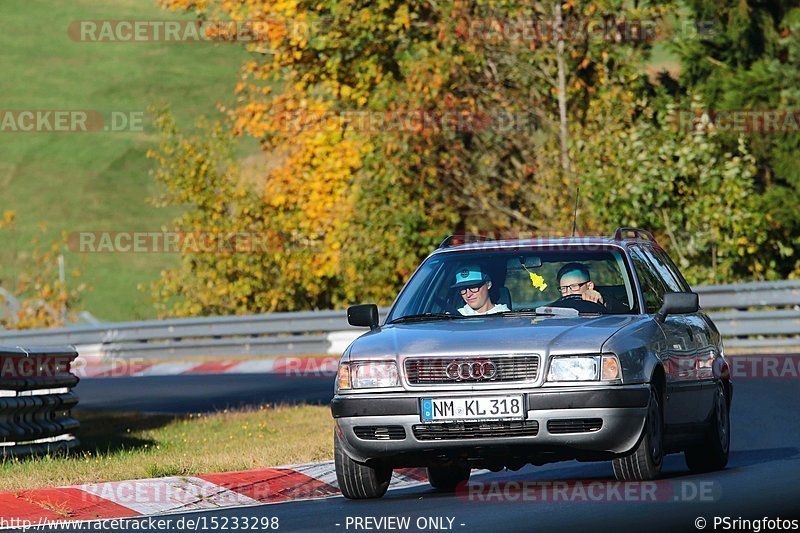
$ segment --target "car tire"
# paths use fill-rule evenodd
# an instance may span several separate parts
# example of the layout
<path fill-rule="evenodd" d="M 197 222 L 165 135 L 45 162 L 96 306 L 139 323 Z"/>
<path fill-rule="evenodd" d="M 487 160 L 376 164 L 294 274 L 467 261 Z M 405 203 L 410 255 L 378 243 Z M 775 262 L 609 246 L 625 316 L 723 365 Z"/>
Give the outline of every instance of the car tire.
<path fill-rule="evenodd" d="M 635 449 L 628 455 L 612 461 L 613 469 L 616 479 L 622 481 L 635 481 L 656 479 L 660 474 L 663 461 L 663 432 L 664 428 L 660 394 L 655 388 L 651 388 L 646 421 L 643 435 Z"/>
<path fill-rule="evenodd" d="M 471 473 L 471 469 L 466 467 L 449 466 L 445 467 L 427 467 L 428 480 L 432 487 L 441 491 L 450 492 L 454 491 L 460 483 L 468 481 Z"/>
<path fill-rule="evenodd" d="M 724 469 L 728 462 L 730 443 L 730 423 L 729 400 L 725 388 L 722 383 L 718 383 L 715 398 L 713 414 L 704 443 L 700 445 L 687 448 L 684 453 L 686 463 L 691 471 L 701 473 Z"/>
<path fill-rule="evenodd" d="M 382 497 L 388 489 L 392 474 L 392 467 L 371 467 L 353 460 L 345 453 L 338 434 L 334 436 L 334 459 L 336 476 L 341 493 L 348 499 L 369 499 Z"/>

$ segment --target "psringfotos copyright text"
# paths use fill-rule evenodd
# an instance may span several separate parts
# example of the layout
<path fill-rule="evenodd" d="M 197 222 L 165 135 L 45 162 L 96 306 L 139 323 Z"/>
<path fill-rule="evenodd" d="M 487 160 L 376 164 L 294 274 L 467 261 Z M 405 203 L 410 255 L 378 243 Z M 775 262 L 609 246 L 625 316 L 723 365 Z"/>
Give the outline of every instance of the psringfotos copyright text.
<path fill-rule="evenodd" d="M 754 533 L 759 533 L 762 531 L 795 531 L 800 529 L 800 521 L 796 519 L 787 519 L 764 517 L 757 519 L 751 519 L 739 517 L 719 516 L 715 516 L 707 520 L 705 517 L 697 517 L 694 524 L 697 530 L 703 530 L 710 526 L 708 529 L 716 531 L 750 531 Z"/>

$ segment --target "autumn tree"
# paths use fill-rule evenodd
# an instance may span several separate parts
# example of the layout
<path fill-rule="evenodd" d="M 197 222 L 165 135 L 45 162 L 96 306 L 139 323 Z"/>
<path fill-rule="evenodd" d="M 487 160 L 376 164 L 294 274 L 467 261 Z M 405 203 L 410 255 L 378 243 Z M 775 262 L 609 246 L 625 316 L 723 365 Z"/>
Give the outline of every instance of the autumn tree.
<path fill-rule="evenodd" d="M 448 233 L 467 231 L 520 231 L 563 235 L 570 231 L 576 185 L 585 184 L 581 218 L 583 231 L 610 231 L 617 225 L 640 223 L 661 232 L 694 269 L 695 281 L 766 275 L 772 267 L 751 258 L 765 248 L 746 226 L 765 227 L 751 201 L 753 163 L 748 146 L 727 147 L 714 132 L 673 131 L 667 118 L 670 97 L 640 74 L 664 14 L 676 6 L 671 2 L 576 1 L 528 3 L 482 0 L 438 3 L 391 0 L 294 1 L 290 2 L 163 0 L 167 8 L 195 13 L 199 18 L 260 23 L 255 41 L 247 44 L 252 56 L 243 66 L 225 124 L 202 137 L 186 138 L 166 122 L 166 139 L 158 153 L 158 177 L 173 194 L 165 201 L 185 205 L 188 215 L 178 225 L 272 232 L 278 236 L 264 253 L 217 261 L 188 254 L 179 268 L 166 274 L 156 290 L 163 313 L 191 314 L 327 308 L 367 299 L 387 304 L 418 263 Z M 229 143 L 227 132 L 256 139 L 264 152 L 260 165 L 246 180 L 226 149 L 211 143 Z M 743 201 L 707 212 L 722 189 Z M 687 201 L 698 220 L 680 213 Z"/>
<path fill-rule="evenodd" d="M 15 258 L 19 265 L 18 273 L 15 277 L 0 285 L 6 285 L 6 290 L 16 298 L 18 304 L 16 308 L 5 302 L 6 314 L 0 314 L 0 328 L 11 329 L 25 329 L 59 327 L 64 326 L 67 320 L 74 320 L 80 301 L 81 294 L 90 288 L 78 281 L 81 274 L 78 270 L 64 271 L 63 260 L 59 258 L 66 248 L 67 237 L 63 234 L 62 238 L 43 247 L 37 238 L 33 242 L 35 248 L 30 255 Z M 7 231 L 14 227 L 16 217 L 14 211 L 6 211 L 0 221 L 0 231 Z"/>

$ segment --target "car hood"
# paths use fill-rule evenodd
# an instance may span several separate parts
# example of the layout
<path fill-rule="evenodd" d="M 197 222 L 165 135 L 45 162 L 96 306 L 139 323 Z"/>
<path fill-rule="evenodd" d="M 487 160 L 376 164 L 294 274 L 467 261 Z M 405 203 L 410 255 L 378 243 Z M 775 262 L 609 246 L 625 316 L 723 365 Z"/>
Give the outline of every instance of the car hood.
<path fill-rule="evenodd" d="M 388 325 L 359 337 L 350 346 L 347 352 L 352 360 L 363 359 L 425 355 L 439 355 L 444 356 L 525 353 L 553 354 L 574 353 L 599 353 L 603 345 L 611 336 L 622 328 L 641 320 L 646 317 L 628 315 L 588 317 L 549 317 L 545 316 L 468 318 Z"/>

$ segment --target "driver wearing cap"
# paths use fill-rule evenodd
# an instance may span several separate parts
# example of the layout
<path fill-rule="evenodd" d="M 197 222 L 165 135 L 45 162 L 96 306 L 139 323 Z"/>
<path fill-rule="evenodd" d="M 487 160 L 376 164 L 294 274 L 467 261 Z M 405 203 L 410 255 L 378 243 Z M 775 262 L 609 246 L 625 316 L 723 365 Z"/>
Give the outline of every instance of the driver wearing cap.
<path fill-rule="evenodd" d="M 466 305 L 457 310 L 464 316 L 474 315 L 491 314 L 503 312 L 511 310 L 506 305 L 502 304 L 494 304 L 489 295 L 489 291 L 492 286 L 491 278 L 476 265 L 468 265 L 463 267 L 460 271 L 456 273 L 455 282 L 450 288 L 458 289 Z"/>

